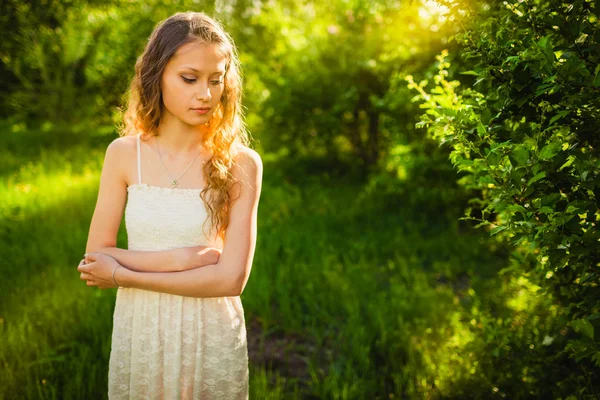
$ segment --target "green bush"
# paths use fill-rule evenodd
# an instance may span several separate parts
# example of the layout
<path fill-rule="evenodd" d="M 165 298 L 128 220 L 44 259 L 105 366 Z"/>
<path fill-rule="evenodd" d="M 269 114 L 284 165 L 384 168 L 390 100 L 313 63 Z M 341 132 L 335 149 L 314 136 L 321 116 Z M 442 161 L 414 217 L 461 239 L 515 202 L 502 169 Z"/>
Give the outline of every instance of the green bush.
<path fill-rule="evenodd" d="M 598 147 L 600 143 L 600 33 L 599 29 L 600 4 L 589 1 L 540 1 L 477 4 L 471 9 L 458 11 L 459 5 L 447 4 L 466 29 L 454 37 L 462 46 L 461 54 L 463 61 L 473 63 L 470 70 L 460 72 L 462 80 L 449 80 L 447 50 L 439 56 L 433 88 L 426 90 L 427 80 L 416 83 L 411 75 L 406 77 L 410 88 L 417 90 L 425 112 L 417 126 L 426 127 L 430 137 L 451 147 L 450 158 L 457 170 L 463 173 L 461 184 L 477 193 L 466 210 L 465 219 L 475 220 L 490 230 L 490 235 L 498 235 L 537 259 L 535 263 L 514 262 L 504 273 L 523 276 L 539 287 L 538 295 L 555 299 L 564 322 L 546 341 L 555 341 L 552 352 L 539 353 L 537 360 L 523 359 L 521 363 L 530 370 L 552 366 L 552 398 L 563 398 L 573 392 L 590 399 L 599 391 L 600 353 L 598 341 L 600 326 L 600 293 L 598 289 L 600 242 L 598 198 L 600 194 Z M 476 82 L 466 81 L 470 75 Z M 502 369 L 502 361 L 495 367 Z M 526 393 L 515 391 L 513 395 Z"/>

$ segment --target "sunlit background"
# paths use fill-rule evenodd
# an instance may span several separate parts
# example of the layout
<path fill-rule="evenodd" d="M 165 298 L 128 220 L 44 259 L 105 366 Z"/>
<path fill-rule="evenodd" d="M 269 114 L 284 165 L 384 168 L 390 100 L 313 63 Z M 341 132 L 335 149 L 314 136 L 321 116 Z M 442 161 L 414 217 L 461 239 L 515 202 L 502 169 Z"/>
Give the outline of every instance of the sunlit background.
<path fill-rule="evenodd" d="M 528 63 L 544 59 L 532 50 L 510 54 L 510 46 L 532 46 L 552 56 L 552 48 L 538 38 L 519 40 L 533 17 L 545 11 L 544 1 L 180 1 L 94 0 L 44 3 L 7 0 L 0 6 L 0 399 L 105 399 L 115 291 L 87 287 L 75 269 L 84 252 L 106 146 L 117 137 L 120 107 L 137 59 L 156 23 L 178 11 L 204 11 L 221 21 L 238 46 L 244 74 L 244 105 L 254 147 L 264 160 L 264 185 L 259 207 L 259 234 L 251 277 L 242 296 L 248 330 L 251 399 L 471 399 L 590 398 L 575 396 L 575 388 L 595 388 L 591 357 L 597 353 L 593 324 L 582 318 L 574 331 L 564 321 L 565 309 L 550 293 L 539 291 L 557 273 L 536 258 L 544 243 L 517 241 L 511 228 L 501 234 L 507 217 L 481 211 L 498 184 L 486 179 L 471 179 L 480 159 L 473 162 L 464 152 L 467 134 L 491 141 L 493 106 L 481 106 L 483 96 L 495 107 L 498 85 L 480 71 L 509 57 L 527 57 Z M 596 351 L 581 355 L 582 365 L 563 352 L 566 340 L 585 340 Z M 564 109 L 547 105 L 526 118 L 513 109 L 511 130 L 536 122 L 536 116 Z M 514 154 L 530 164 L 537 147 L 522 148 Z M 543 177 L 534 173 L 514 180 L 532 185 Z M 127 248 L 127 237 L 122 223 L 118 247 Z M 598 21 L 589 7 L 585 19 L 597 29 Z M 534 98 L 553 103 L 552 89 Z M 472 170 L 457 168 L 459 162 L 472 162 Z M 506 63 L 497 78 L 514 71 Z M 485 159 L 494 165 L 488 144 Z M 477 142 L 470 151 L 477 158 Z"/>

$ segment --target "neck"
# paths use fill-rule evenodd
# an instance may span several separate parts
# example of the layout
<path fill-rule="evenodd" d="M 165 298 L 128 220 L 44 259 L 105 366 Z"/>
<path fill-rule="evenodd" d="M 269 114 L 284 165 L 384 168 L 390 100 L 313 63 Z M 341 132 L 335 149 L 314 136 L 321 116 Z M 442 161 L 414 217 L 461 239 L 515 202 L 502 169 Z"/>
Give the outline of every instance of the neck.
<path fill-rule="evenodd" d="M 160 139 L 160 147 L 165 153 L 178 154 L 193 153 L 202 150 L 204 141 L 207 134 L 208 124 L 193 126 L 184 123 L 180 120 L 171 116 L 166 118 L 162 118 L 157 129 Z"/>

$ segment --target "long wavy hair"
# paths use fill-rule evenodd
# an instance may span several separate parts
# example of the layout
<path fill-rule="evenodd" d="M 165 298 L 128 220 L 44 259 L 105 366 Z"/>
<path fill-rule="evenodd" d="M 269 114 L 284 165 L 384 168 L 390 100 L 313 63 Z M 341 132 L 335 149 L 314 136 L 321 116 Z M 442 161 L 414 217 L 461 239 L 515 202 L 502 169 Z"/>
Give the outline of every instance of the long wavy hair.
<path fill-rule="evenodd" d="M 163 102 L 160 83 L 163 72 L 169 60 L 182 45 L 192 42 L 218 45 L 227 60 L 223 95 L 208 123 L 208 133 L 204 138 L 203 146 L 211 153 L 211 159 L 204 164 L 203 170 L 208 184 L 201 192 L 200 196 L 208 207 L 212 231 L 223 240 L 229 222 L 229 210 L 234 199 L 230 198 L 230 190 L 236 182 L 230 171 L 235 162 L 235 157 L 241 145 L 249 146 L 250 138 L 244 120 L 244 115 L 241 102 L 242 92 L 242 73 L 236 47 L 233 40 L 218 21 L 202 12 L 178 12 L 157 24 L 148 41 L 142 55 L 137 60 L 135 66 L 135 74 L 124 97 L 127 103 L 125 111 L 120 108 L 122 120 L 118 127 L 120 136 L 134 135 L 138 134 L 158 136 L 157 128 L 159 124 Z"/>

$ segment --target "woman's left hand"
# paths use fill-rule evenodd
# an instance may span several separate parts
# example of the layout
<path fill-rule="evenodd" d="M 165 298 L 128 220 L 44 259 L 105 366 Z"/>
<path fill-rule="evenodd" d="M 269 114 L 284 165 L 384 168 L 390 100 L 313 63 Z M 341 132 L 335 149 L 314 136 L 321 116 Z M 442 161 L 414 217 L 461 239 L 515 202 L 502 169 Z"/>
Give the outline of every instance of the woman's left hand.
<path fill-rule="evenodd" d="M 86 257 L 82 259 L 76 270 L 81 271 L 80 278 L 87 281 L 86 284 L 89 286 L 97 286 L 101 289 L 116 288 L 112 275 L 114 269 L 121 264 L 111 256 L 101 253 L 87 253 Z"/>

